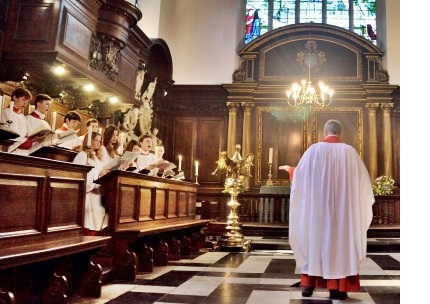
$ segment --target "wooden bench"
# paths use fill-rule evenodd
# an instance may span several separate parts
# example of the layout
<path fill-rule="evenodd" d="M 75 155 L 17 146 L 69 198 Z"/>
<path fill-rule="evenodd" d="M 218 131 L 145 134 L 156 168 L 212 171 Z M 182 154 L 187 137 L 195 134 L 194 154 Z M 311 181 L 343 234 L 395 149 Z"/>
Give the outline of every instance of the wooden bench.
<path fill-rule="evenodd" d="M 201 220 L 196 218 L 196 200 L 197 184 L 193 183 L 148 176 L 137 173 L 115 170 L 95 181 L 101 185 L 101 191 L 109 204 L 109 224 L 107 230 L 107 234 L 112 236 L 112 243 L 109 247 L 111 252 L 97 255 L 97 261 L 104 266 L 113 268 L 114 276 L 119 279 L 134 280 L 138 271 L 151 272 L 154 265 L 167 265 L 168 260 L 177 260 L 184 256 L 188 256 L 194 251 L 198 251 L 200 244 L 205 242 L 200 230 L 208 224 L 210 220 Z"/>
<path fill-rule="evenodd" d="M 101 287 L 101 267 L 92 263 L 92 256 L 106 246 L 111 236 L 87 237 L 82 235 L 84 215 L 86 176 L 92 167 L 36 157 L 16 155 L 0 152 L 0 191 L 2 199 L 0 217 L 0 300 L 6 303 L 65 303 L 66 299 L 76 294 L 91 297 L 100 297 Z"/>
<path fill-rule="evenodd" d="M 6 304 L 19 303 L 66 303 L 67 299 L 75 295 L 97 298 L 101 296 L 101 280 L 102 270 L 100 265 L 92 263 L 91 259 L 93 255 L 106 245 L 110 237 L 106 236 L 94 237 L 78 236 L 76 237 L 64 238 L 54 241 L 41 241 L 37 243 L 4 248 L 0 249 L 0 291 L 3 290 L 1 298 Z"/>

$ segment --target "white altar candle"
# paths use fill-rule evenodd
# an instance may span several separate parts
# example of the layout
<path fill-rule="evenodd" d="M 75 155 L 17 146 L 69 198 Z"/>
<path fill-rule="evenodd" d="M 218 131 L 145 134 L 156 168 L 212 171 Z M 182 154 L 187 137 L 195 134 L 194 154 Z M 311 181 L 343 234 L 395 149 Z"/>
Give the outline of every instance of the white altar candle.
<path fill-rule="evenodd" d="M 122 155 L 123 153 L 124 138 L 124 134 L 122 132 L 120 135 L 120 141 L 119 150 L 119 154 Z"/>
<path fill-rule="evenodd" d="M 56 127 L 55 128 L 56 124 L 56 119 L 57 113 L 55 112 L 52 113 L 51 126 L 51 130 L 54 131 L 55 131 Z"/>
<path fill-rule="evenodd" d="M 91 147 L 92 135 L 92 128 L 90 128 L 88 129 L 87 138 L 87 147 Z"/>
<path fill-rule="evenodd" d="M 182 160 L 182 156 L 180 155 L 177 157 L 179 158 L 178 171 L 181 171 Z"/>
<path fill-rule="evenodd" d="M 195 175 L 198 175 L 199 163 L 198 161 L 195 161 Z"/>
<path fill-rule="evenodd" d="M 273 148 L 269 148 L 269 163 L 273 163 Z"/>
<path fill-rule="evenodd" d="M 3 95 L 0 95 L 0 117 L 1 119 L 1 115 L 3 106 Z"/>

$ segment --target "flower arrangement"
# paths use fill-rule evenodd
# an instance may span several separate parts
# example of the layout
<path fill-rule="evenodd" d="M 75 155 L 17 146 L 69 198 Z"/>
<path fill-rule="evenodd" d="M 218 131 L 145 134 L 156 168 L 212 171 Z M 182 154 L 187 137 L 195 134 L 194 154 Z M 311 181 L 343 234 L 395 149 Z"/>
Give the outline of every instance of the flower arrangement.
<path fill-rule="evenodd" d="M 394 186 L 394 180 L 392 177 L 383 175 L 375 179 L 373 186 L 372 184 L 373 191 L 375 195 L 384 195 L 391 194 L 393 193 L 393 189 L 397 187 Z"/>

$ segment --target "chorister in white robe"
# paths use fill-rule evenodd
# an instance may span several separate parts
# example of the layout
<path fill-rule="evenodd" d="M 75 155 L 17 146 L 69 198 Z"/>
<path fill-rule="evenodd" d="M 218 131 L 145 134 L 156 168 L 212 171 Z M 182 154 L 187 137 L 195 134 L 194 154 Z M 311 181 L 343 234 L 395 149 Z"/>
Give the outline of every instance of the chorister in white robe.
<path fill-rule="evenodd" d="M 27 120 L 23 114 L 19 112 L 11 111 L 10 107 L 2 110 L 1 115 L 1 122 L 6 122 L 9 120 L 13 122 L 8 126 L 9 130 L 16 133 L 20 135 L 17 142 L 13 144 L 8 147 L 8 152 L 13 154 L 24 155 L 29 155 L 29 149 L 22 149 L 18 148 L 24 140 L 30 130 L 30 127 Z"/>
<path fill-rule="evenodd" d="M 150 153 L 146 154 L 141 153 L 138 157 L 136 161 L 138 171 L 140 171 L 144 169 L 149 165 L 155 164 L 155 163 L 159 162 L 159 161 L 158 157 L 154 154 Z M 152 168 L 148 174 L 148 175 L 153 176 L 155 176 L 158 171 L 158 168 L 154 168 L 153 170 Z"/>
<path fill-rule="evenodd" d="M 45 116 L 45 115 L 41 113 L 37 110 L 34 110 L 33 112 L 26 116 L 24 117 L 27 119 L 30 129 L 30 130 L 34 130 L 38 128 L 42 125 L 46 128 L 51 130 L 51 127 L 48 122 L 44 120 Z M 50 142 L 34 142 L 30 150 L 30 154 L 31 153 L 40 148 L 44 146 L 48 146 L 52 143 Z M 52 144 L 54 144 L 56 140 L 53 140 Z"/>
<path fill-rule="evenodd" d="M 295 170 L 291 188 L 290 201 L 289 230 L 289 240 L 296 262 L 296 266 L 301 268 L 301 273 L 326 279 L 337 279 L 359 274 L 360 263 L 365 259 L 367 247 L 367 232 L 372 219 L 372 206 L 374 202 L 374 197 L 368 172 L 363 162 L 356 151 L 352 146 L 342 143 L 334 143 L 320 142 L 310 146 L 301 159 Z"/>
<path fill-rule="evenodd" d="M 88 174 L 87 173 L 86 187 L 85 210 L 84 227 L 90 230 L 99 231 L 103 229 L 108 226 L 109 216 L 102 204 L 102 201 L 100 189 L 100 185 L 94 183 L 94 180 L 98 179 L 100 172 L 102 169 L 102 163 L 98 158 L 93 159 L 89 158 L 88 161 L 89 165 L 94 166 Z M 87 152 L 80 152 L 74 157 L 73 163 L 83 165 L 87 163 Z"/>
<path fill-rule="evenodd" d="M 77 150 L 81 148 L 82 142 L 79 138 L 78 136 L 71 136 L 71 139 L 66 141 L 59 144 L 58 145 L 59 147 L 68 148 L 66 149 Z M 60 134 L 65 131 L 68 131 L 69 129 L 66 123 L 62 123 L 64 124 L 59 128 L 55 130 L 56 135 L 57 134 Z"/>

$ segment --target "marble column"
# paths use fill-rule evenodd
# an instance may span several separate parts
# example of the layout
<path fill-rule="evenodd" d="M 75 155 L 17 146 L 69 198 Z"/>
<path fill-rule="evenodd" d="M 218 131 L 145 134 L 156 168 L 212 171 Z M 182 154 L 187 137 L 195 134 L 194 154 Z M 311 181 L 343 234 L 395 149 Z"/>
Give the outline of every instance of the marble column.
<path fill-rule="evenodd" d="M 378 172 L 377 161 L 378 161 L 377 156 L 377 148 L 376 115 L 376 111 L 379 107 L 379 103 L 366 103 L 366 107 L 368 110 L 368 122 L 369 120 L 368 129 L 369 147 L 368 151 L 369 151 L 368 163 L 367 167 L 369 172 L 370 180 L 373 182 L 377 176 Z"/>
<path fill-rule="evenodd" d="M 393 107 L 394 103 L 381 103 L 380 107 L 382 108 L 383 118 L 383 123 L 384 155 L 384 175 L 393 177 L 393 152 L 392 141 L 391 118 L 391 111 Z"/>
<path fill-rule="evenodd" d="M 236 145 L 237 121 L 237 113 L 239 106 L 240 108 L 240 103 L 238 102 L 227 102 L 227 105 L 229 109 L 229 115 L 227 139 L 227 156 L 231 158 L 235 152 Z"/>

